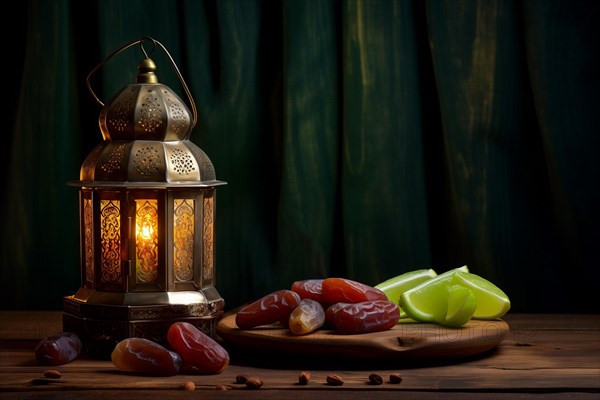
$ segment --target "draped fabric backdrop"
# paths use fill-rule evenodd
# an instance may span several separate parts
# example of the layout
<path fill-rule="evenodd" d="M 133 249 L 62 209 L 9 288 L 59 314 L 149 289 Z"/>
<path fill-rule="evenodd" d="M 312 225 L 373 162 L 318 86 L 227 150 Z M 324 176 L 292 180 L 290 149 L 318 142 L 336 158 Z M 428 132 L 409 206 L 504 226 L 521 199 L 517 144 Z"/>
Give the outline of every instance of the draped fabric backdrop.
<path fill-rule="evenodd" d="M 511 297 L 514 312 L 599 312 L 595 298 L 600 288 L 598 138 L 600 47 L 600 3 L 593 1 L 527 0 L 288 0 L 282 1 L 218 0 L 27 0 L 8 13 L 17 27 L 4 38 L 8 87 L 2 200 L 1 299 L 3 309 L 61 309 L 62 296 L 74 293 L 79 286 L 78 193 L 65 182 L 77 179 L 82 160 L 101 139 L 97 123 L 99 111 L 84 84 L 89 71 L 119 46 L 148 34 L 165 44 L 180 67 L 198 105 L 199 123 L 190 137 L 212 158 L 219 179 L 229 182 L 217 192 L 216 247 L 217 286 L 229 309 L 302 279 L 339 275 L 372 284 L 410 270 L 431 267 L 440 272 L 463 265 L 500 286 Z M 124 85 L 134 82 L 141 53 L 136 47 L 110 61 L 92 80 L 100 99 L 107 100 Z M 158 49 L 152 57 L 158 63 L 158 78 L 185 97 L 169 63 Z"/>

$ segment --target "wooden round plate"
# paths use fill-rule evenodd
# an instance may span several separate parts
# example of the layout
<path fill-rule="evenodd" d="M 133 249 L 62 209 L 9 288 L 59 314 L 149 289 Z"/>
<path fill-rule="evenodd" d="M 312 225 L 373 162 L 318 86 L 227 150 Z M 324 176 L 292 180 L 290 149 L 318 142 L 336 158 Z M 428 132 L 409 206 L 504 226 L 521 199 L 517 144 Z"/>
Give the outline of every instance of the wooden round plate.
<path fill-rule="evenodd" d="M 442 359 L 467 357 L 482 353 L 497 346 L 509 332 L 509 325 L 503 320 L 486 321 L 482 320 L 472 320 L 460 328 L 448 328 L 436 324 L 408 322 L 403 321 L 390 330 L 365 334 L 340 334 L 330 330 L 319 330 L 303 336 L 294 336 L 289 330 L 276 325 L 272 325 L 243 330 L 238 328 L 235 322 L 235 313 L 223 318 L 217 325 L 217 334 L 227 343 L 239 349 L 263 352 L 271 352 L 319 356 L 336 356 L 371 359 L 392 358 L 437 358 Z"/>

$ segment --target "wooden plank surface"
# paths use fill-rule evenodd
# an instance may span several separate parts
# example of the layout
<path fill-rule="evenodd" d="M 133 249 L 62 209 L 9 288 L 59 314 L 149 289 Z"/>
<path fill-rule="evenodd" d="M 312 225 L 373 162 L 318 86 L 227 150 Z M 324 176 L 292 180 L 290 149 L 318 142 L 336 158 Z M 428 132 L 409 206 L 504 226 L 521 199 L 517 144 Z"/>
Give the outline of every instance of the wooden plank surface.
<path fill-rule="evenodd" d="M 511 331 L 496 349 L 482 355 L 452 362 L 418 362 L 340 361 L 310 357 L 258 357 L 254 354 L 232 352 L 232 365 L 219 375 L 179 375 L 171 377 L 147 377 L 118 372 L 110 362 L 83 358 L 56 368 L 63 374 L 59 380 L 44 379 L 43 372 L 49 368 L 36 363 L 33 352 L 37 339 L 15 339 L 11 321 L 25 321 L 34 314 L 17 315 L 1 312 L 2 327 L 0 341 L 0 399 L 17 399 L 33 395 L 37 398 L 73 398 L 74 392 L 78 399 L 106 397 L 138 399 L 166 398 L 178 398 L 189 394 L 178 390 L 179 385 L 188 380 L 195 383 L 197 391 L 203 391 L 202 398 L 236 398 L 242 389 L 247 399 L 292 398 L 364 398 L 377 392 L 377 398 L 431 398 L 444 393 L 443 398 L 478 398 L 505 399 L 524 398 L 597 399 L 600 395 L 600 315 L 563 316 L 559 315 L 506 315 Z M 258 391 L 247 391 L 243 385 L 235 384 L 235 377 L 242 373 L 260 377 L 265 385 Z M 326 384 L 326 376 L 332 372 L 342 376 L 345 382 L 343 386 L 335 387 Z M 308 386 L 297 385 L 297 373 L 304 370 L 311 371 L 312 379 Z M 379 386 L 368 385 L 369 373 L 379 373 L 386 382 Z M 403 375 L 403 383 L 396 385 L 387 383 L 387 377 L 394 371 Z M 47 314 L 41 321 L 47 320 L 50 326 L 55 326 L 58 314 Z M 231 389 L 225 393 L 214 389 L 219 384 Z M 45 323 L 39 323 L 39 332 L 48 332 Z"/>
<path fill-rule="evenodd" d="M 0 311 L 0 339 L 40 339 L 43 337 L 55 334 L 62 331 L 62 312 L 58 311 L 30 311 L 26 312 L 16 311 Z"/>
<path fill-rule="evenodd" d="M 297 336 L 279 325 L 267 325 L 251 329 L 239 329 L 235 323 L 236 313 L 224 317 L 218 324 L 217 333 L 228 345 L 243 349 L 248 349 L 255 353 L 273 353 L 290 356 L 304 355 L 323 358 L 327 357 L 344 358 L 354 360 L 377 359 L 396 360 L 405 358 L 416 359 L 439 359 L 462 358 L 486 352 L 495 347 L 505 338 L 509 331 L 509 325 L 503 320 L 489 321 L 473 320 L 459 328 L 448 328 L 437 324 L 425 323 L 403 322 L 388 330 L 364 334 L 341 334 L 328 329 L 321 329 L 306 335 Z"/>

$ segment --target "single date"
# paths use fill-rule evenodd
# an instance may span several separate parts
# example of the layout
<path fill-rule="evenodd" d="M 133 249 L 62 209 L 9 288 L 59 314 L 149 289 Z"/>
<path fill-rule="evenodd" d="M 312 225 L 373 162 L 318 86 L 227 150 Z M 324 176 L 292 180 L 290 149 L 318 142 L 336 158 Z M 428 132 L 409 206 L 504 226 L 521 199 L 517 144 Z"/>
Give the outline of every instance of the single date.
<path fill-rule="evenodd" d="M 352 334 L 376 332 L 387 330 L 393 328 L 398 322 L 400 315 L 398 306 L 393 302 L 386 300 L 376 300 L 357 303 L 338 303 L 328 308 L 326 315 L 327 323 L 339 332 Z"/>
<path fill-rule="evenodd" d="M 236 315 L 236 324 L 241 329 L 247 329 L 259 326 L 288 320 L 290 314 L 299 304 L 301 300 L 298 294 L 290 290 L 280 290 L 269 294 L 241 309 Z"/>

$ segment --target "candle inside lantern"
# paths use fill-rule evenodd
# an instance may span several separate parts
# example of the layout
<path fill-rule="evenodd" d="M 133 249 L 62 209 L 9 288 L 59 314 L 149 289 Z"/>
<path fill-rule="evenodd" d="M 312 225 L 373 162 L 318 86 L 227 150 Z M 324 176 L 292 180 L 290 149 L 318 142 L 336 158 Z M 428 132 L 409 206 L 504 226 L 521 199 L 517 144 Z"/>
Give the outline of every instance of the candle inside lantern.
<path fill-rule="evenodd" d="M 153 199 L 136 199 L 136 280 L 139 282 L 155 282 L 158 276 L 158 217 L 157 200 Z"/>

